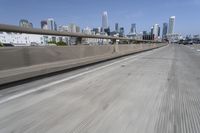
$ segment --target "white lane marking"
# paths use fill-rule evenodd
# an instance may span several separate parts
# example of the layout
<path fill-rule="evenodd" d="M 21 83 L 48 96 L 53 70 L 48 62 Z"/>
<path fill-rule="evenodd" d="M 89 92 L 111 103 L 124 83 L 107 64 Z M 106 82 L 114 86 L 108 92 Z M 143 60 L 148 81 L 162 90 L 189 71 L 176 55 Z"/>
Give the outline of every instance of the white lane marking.
<path fill-rule="evenodd" d="M 68 81 L 75 78 L 85 75 L 89 73 L 90 73 L 103 69 L 116 64 L 123 62 L 127 60 L 134 59 L 138 59 L 136 58 L 138 57 L 142 56 L 140 57 L 146 56 L 150 54 L 155 52 L 157 50 L 152 51 L 150 52 L 137 55 L 134 55 L 134 57 L 131 57 L 127 58 L 111 63 L 104 66 L 103 66 L 96 68 L 93 69 L 85 72 L 74 75 L 70 77 L 64 78 L 64 79 L 52 82 L 45 85 L 43 85 L 34 89 L 28 90 L 19 94 L 17 94 L 13 96 L 11 96 L 0 101 L 0 104 L 6 103 L 7 102 L 18 98 L 24 96 L 38 91 L 49 87 L 52 86 L 59 84 L 63 82 Z M 134 60 L 130 60 L 132 61 Z"/>
<path fill-rule="evenodd" d="M 197 49 L 197 52 L 200 52 L 200 49 Z"/>

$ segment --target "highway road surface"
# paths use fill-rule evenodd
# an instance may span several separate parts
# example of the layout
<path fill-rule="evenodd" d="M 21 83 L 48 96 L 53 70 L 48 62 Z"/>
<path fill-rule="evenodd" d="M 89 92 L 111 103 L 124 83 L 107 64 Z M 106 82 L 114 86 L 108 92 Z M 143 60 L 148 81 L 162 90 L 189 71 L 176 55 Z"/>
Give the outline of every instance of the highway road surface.
<path fill-rule="evenodd" d="M 58 75 L 17 85 L 6 89 L 0 90 L 0 133 L 200 133 L 200 51 L 191 48 L 187 46 L 171 44 L 162 48 L 121 58 L 72 71 Z"/>

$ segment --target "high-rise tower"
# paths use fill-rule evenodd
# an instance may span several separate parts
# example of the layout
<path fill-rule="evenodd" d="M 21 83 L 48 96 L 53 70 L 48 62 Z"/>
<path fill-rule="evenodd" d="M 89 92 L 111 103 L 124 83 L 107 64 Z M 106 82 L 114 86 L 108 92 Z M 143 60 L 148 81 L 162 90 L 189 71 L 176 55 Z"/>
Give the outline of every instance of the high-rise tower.
<path fill-rule="evenodd" d="M 130 32 L 136 34 L 136 24 L 134 22 L 132 25 L 131 23 L 131 28 Z"/>
<path fill-rule="evenodd" d="M 119 24 L 117 23 L 115 23 L 115 32 L 119 32 Z"/>
<path fill-rule="evenodd" d="M 168 24 L 167 23 L 163 23 L 162 38 L 163 36 L 163 38 L 166 37 L 168 29 Z"/>
<path fill-rule="evenodd" d="M 108 13 L 105 11 L 104 10 L 102 17 L 102 27 L 103 31 L 106 29 L 108 29 Z"/>
<path fill-rule="evenodd" d="M 55 30 L 56 31 L 57 30 L 57 26 L 55 20 L 52 18 L 48 18 L 50 19 L 47 19 L 48 30 Z"/>
<path fill-rule="evenodd" d="M 174 32 L 175 20 L 175 16 L 173 16 L 169 18 L 169 23 L 168 34 L 173 34 Z"/>
<path fill-rule="evenodd" d="M 159 35 L 159 25 L 157 24 L 156 23 L 153 27 L 153 33 L 156 39 Z"/>

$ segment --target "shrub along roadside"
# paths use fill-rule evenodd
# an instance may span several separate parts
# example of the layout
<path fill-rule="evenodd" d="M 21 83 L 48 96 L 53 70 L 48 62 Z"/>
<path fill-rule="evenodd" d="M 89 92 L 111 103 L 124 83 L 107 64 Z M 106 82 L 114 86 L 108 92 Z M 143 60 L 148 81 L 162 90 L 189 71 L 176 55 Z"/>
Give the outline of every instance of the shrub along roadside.
<path fill-rule="evenodd" d="M 67 44 L 65 42 L 61 41 L 59 42 L 51 41 L 47 43 L 50 44 L 56 44 L 58 46 L 67 46 Z"/>

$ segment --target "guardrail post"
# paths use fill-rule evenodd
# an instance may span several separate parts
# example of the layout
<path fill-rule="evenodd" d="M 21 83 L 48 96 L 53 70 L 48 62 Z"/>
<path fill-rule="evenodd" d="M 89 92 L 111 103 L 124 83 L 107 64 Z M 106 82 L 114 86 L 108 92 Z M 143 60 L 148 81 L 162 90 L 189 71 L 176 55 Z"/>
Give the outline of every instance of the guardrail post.
<path fill-rule="evenodd" d="M 118 43 L 116 39 L 113 39 L 112 42 L 114 45 L 114 52 L 119 52 L 119 50 Z"/>

